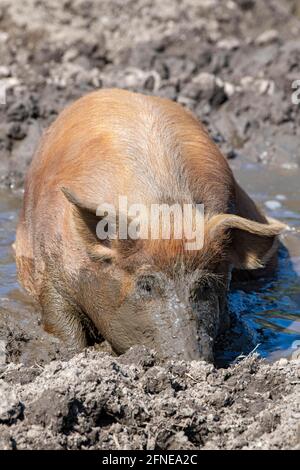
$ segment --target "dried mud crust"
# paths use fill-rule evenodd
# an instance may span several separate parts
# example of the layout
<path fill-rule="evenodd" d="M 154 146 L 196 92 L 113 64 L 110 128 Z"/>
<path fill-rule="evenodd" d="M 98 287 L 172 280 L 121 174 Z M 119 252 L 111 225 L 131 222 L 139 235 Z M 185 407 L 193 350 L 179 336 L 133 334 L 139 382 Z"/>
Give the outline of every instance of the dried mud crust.
<path fill-rule="evenodd" d="M 170 362 L 164 365 L 159 363 L 152 352 L 139 347 L 118 358 L 90 350 L 75 356 L 68 362 L 55 361 L 43 368 L 37 367 L 26 368 L 21 365 L 10 364 L 0 371 L 0 448 L 5 449 L 220 449 L 300 449 L 299 421 L 300 415 L 299 360 L 290 361 L 282 360 L 272 365 L 267 364 L 253 356 L 228 369 L 216 369 L 205 362 Z"/>
<path fill-rule="evenodd" d="M 60 110 L 71 101 L 89 91 L 103 87 L 119 87 L 167 97 L 178 101 L 193 110 L 209 129 L 227 157 L 286 166 L 298 166 L 300 161 L 299 145 L 300 121 L 299 107 L 291 102 L 292 82 L 300 77 L 300 6 L 297 0 L 268 0 L 264 2 L 252 0 L 238 0 L 227 2 L 216 0 L 153 1 L 141 0 L 54 0 L 49 3 L 36 0 L 18 2 L 0 1 L 0 79 L 7 87 L 6 105 L 0 105 L 0 178 L 2 183 L 12 187 L 22 186 L 25 171 L 42 132 L 55 118 Z"/>

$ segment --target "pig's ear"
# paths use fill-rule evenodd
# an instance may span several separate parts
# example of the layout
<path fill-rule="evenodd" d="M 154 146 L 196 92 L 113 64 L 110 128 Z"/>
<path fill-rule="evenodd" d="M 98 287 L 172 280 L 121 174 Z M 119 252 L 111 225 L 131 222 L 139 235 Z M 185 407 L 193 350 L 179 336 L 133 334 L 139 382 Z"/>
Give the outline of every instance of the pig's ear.
<path fill-rule="evenodd" d="M 277 221 L 271 220 L 267 223 L 259 223 L 236 215 L 226 214 L 220 214 L 212 217 L 208 222 L 208 233 L 210 238 L 223 240 L 224 236 L 229 236 L 231 240 L 229 254 L 232 263 L 236 269 L 257 269 L 265 267 L 268 262 L 275 253 L 278 246 L 278 236 L 287 226 Z"/>
<path fill-rule="evenodd" d="M 74 209 L 74 220 L 77 232 L 84 242 L 91 257 L 95 258 L 102 258 L 106 260 L 114 255 L 111 245 L 109 237 L 104 240 L 99 239 L 97 235 L 97 225 L 102 217 L 97 215 L 97 205 L 81 198 L 68 188 L 62 186 L 61 190 L 67 199 L 72 205 Z"/>
<path fill-rule="evenodd" d="M 93 204 L 82 199 L 72 191 L 68 188 L 64 187 L 61 187 L 61 190 L 69 202 L 79 209 L 80 210 L 86 213 L 87 212 L 96 216 L 97 206 L 96 204 Z"/>

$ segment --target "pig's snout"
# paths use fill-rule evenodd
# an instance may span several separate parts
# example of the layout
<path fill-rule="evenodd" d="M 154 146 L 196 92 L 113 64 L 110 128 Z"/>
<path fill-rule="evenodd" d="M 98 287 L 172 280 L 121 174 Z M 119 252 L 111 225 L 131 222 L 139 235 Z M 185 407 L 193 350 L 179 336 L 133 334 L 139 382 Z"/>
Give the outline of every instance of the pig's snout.
<path fill-rule="evenodd" d="M 205 319 L 210 316 L 208 312 L 199 312 L 198 305 L 193 305 L 185 289 L 180 288 L 171 280 L 167 280 L 163 275 L 148 275 L 141 277 L 138 281 L 136 290 L 123 301 L 116 313 L 111 315 L 110 319 L 106 321 L 103 330 L 103 335 L 111 344 L 114 350 L 119 354 L 126 352 L 131 346 L 142 345 L 155 350 L 160 358 L 164 360 L 200 360 L 213 361 L 213 341 Z"/>
<path fill-rule="evenodd" d="M 206 332 L 202 331 L 199 327 L 197 316 L 191 308 L 187 307 L 183 307 L 181 311 L 171 314 L 156 340 L 156 345 L 159 355 L 162 359 L 169 360 L 175 359 L 180 360 L 205 360 L 211 362 L 213 361 L 213 340 Z"/>
<path fill-rule="evenodd" d="M 200 340 L 195 316 L 190 314 L 187 308 L 163 311 L 159 309 L 154 311 L 145 309 L 143 312 L 139 312 L 139 318 L 131 318 L 127 315 L 121 315 L 114 319 L 110 326 L 107 338 L 115 351 L 120 354 L 124 353 L 131 347 L 137 345 L 142 345 L 155 350 L 160 359 L 165 360 L 198 360 L 202 359 L 211 360 L 211 355 L 208 351 L 208 345 L 201 349 L 201 340 Z"/>

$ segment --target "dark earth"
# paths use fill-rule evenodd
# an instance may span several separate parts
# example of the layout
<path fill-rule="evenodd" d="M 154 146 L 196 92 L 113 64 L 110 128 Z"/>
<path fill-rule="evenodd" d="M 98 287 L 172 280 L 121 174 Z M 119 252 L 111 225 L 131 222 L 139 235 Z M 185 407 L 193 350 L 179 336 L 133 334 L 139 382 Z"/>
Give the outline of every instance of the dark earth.
<path fill-rule="evenodd" d="M 230 162 L 240 161 L 261 165 L 262 172 L 274 167 L 297 169 L 300 165 L 300 106 L 292 103 L 292 82 L 300 78 L 300 1 L 216 0 L 50 0 L 24 0 L 15 2 L 0 0 L 0 90 L 6 89 L 6 103 L 0 104 L 0 176 L 1 194 L 22 194 L 25 173 L 41 134 L 67 104 L 91 90 L 102 87 L 119 87 L 174 99 L 193 110 L 204 123 Z M 300 355 L 271 364 L 259 358 L 255 353 L 239 358 L 227 368 L 197 362 L 170 362 L 162 365 L 152 351 L 137 347 L 116 359 L 103 345 L 74 356 L 56 339 L 43 332 L 37 310 L 36 320 L 19 323 L 4 310 L 0 309 L 0 339 L 6 342 L 6 356 L 0 355 L 0 449 L 300 449 Z M 43 352 L 33 353 L 38 344 L 45 344 Z M 30 301 L 24 296 L 24 319 Z"/>

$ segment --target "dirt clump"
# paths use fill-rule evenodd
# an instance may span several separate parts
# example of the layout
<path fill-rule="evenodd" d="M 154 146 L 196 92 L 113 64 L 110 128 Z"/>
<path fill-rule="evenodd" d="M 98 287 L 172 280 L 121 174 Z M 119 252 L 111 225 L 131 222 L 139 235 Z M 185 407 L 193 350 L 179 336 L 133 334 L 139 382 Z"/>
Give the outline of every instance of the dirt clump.
<path fill-rule="evenodd" d="M 171 362 L 162 365 L 152 352 L 138 346 L 119 358 L 92 350 L 87 350 L 66 362 L 54 361 L 44 367 L 26 367 L 12 363 L 1 369 L 0 394 L 0 448 L 5 449 L 216 449 L 299 449 L 300 389 L 299 360 L 277 362 L 271 365 L 260 360 L 254 355 L 227 369 L 218 369 L 204 362 Z M 28 378 L 25 383 L 22 379 L 26 374 Z"/>

